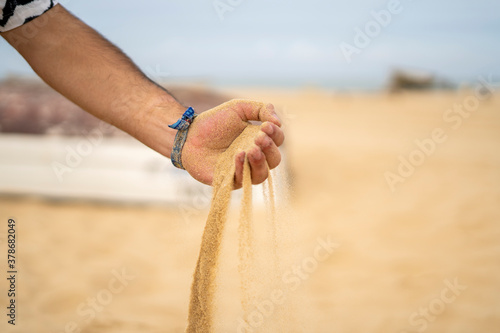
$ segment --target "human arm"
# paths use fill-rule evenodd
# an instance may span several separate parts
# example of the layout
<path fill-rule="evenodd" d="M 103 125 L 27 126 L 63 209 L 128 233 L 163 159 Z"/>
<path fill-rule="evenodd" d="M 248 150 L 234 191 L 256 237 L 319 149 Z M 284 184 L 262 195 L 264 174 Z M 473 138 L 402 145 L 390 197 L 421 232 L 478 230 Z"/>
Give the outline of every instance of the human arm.
<path fill-rule="evenodd" d="M 127 56 L 98 33 L 67 11 L 61 5 L 57 5 L 45 14 L 15 29 L 2 33 L 3 37 L 24 57 L 38 75 L 53 88 L 91 114 L 123 130 L 166 157 L 170 157 L 176 131 L 167 126 L 180 118 L 186 108 L 178 102 L 165 90 L 147 78 Z M 221 108 L 210 116 L 204 116 L 194 122 L 183 150 L 183 159 L 196 155 L 201 159 L 200 163 L 186 163 L 186 170 L 196 179 L 207 184 L 211 184 L 213 173 L 214 160 L 244 128 L 246 120 L 258 120 L 271 122 L 262 128 L 269 134 L 255 140 L 258 148 L 252 149 L 249 154 L 253 183 L 261 183 L 267 176 L 267 163 L 272 168 L 279 164 L 279 152 L 277 148 L 282 142 L 282 133 L 279 121 L 273 117 L 274 111 L 271 107 L 267 109 L 259 104 L 240 102 Z M 214 139 L 218 134 L 208 124 L 224 124 L 231 121 L 237 115 L 243 122 L 225 132 L 218 144 L 213 145 Z M 235 182 L 238 187 L 242 169 L 242 162 L 237 158 Z M 23 34 L 23 29 L 31 28 L 36 34 L 27 39 Z M 45 24 L 39 28 L 36 21 L 45 20 Z M 202 149 L 205 154 L 196 154 Z"/>

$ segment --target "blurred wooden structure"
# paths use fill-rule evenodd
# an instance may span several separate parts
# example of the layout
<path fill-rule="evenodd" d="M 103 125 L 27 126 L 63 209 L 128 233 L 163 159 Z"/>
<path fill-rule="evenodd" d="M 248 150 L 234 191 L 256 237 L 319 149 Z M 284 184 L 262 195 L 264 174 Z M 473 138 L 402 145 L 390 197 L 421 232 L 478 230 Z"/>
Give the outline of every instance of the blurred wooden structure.
<path fill-rule="evenodd" d="M 403 70 L 394 70 L 391 76 L 388 89 L 392 93 L 409 90 L 449 90 L 457 88 L 452 83 L 446 80 L 437 78 L 434 74 L 426 72 L 422 72 Z"/>

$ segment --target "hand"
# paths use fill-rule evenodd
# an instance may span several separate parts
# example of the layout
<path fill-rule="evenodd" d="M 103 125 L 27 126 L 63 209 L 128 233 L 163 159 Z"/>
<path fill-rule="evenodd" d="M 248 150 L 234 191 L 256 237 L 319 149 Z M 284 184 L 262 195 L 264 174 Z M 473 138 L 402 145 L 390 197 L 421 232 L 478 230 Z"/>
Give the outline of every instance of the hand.
<path fill-rule="evenodd" d="M 235 157 L 235 164 L 234 187 L 239 189 L 242 185 L 244 158 L 247 153 L 251 171 L 252 184 L 261 184 L 268 176 L 268 165 L 271 170 L 280 164 L 281 156 L 278 147 L 284 142 L 284 134 L 280 127 L 281 123 L 275 112 L 273 105 L 258 102 L 242 100 L 232 100 L 212 109 L 202 113 L 194 120 L 189 129 L 188 136 L 182 151 L 182 163 L 186 170 L 197 180 L 205 184 L 212 185 L 215 166 L 218 158 L 231 144 L 249 124 L 249 120 L 260 121 L 264 123 L 261 129 L 261 133 L 255 138 L 255 146 L 248 151 L 238 153 Z"/>

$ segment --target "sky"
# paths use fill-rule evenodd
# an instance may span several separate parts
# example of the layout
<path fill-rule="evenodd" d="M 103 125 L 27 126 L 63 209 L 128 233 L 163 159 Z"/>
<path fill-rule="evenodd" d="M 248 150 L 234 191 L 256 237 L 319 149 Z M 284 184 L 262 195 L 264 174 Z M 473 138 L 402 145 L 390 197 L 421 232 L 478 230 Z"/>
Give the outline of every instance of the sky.
<path fill-rule="evenodd" d="M 306 1 L 232 0 L 85 0 L 65 0 L 60 3 L 127 53 L 146 74 L 156 80 L 183 81 L 200 81 L 223 85 L 253 85 L 290 86 L 313 85 L 351 89 L 364 89 L 379 88 L 386 85 L 391 70 L 399 68 L 429 72 L 457 83 L 472 82 L 480 76 L 500 77 L 500 1 L 496 0 L 394 0 L 378 1 L 358 0 L 344 1 L 310 0 Z M 26 63 L 2 38 L 0 44 L 0 77 L 11 75 L 35 75 Z"/>

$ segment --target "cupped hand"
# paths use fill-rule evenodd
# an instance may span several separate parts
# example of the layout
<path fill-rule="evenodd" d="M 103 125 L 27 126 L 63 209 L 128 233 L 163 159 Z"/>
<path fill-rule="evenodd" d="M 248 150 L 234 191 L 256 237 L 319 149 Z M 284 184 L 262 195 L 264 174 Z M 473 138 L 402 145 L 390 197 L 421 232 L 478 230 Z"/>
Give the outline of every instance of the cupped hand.
<path fill-rule="evenodd" d="M 255 145 L 249 150 L 238 153 L 235 158 L 234 188 L 240 188 L 242 184 L 245 155 L 247 155 L 251 171 L 252 184 L 259 184 L 268 178 L 268 168 L 272 169 L 279 165 L 282 157 L 278 148 L 284 141 L 284 134 L 281 128 L 281 123 L 275 112 L 273 105 L 244 100 L 232 100 L 202 113 L 196 117 L 189 130 L 187 139 L 182 151 L 182 162 L 185 169 L 197 180 L 205 184 L 212 185 L 216 162 L 219 157 L 243 131 L 250 121 L 262 121 L 261 131 L 255 140 Z"/>

